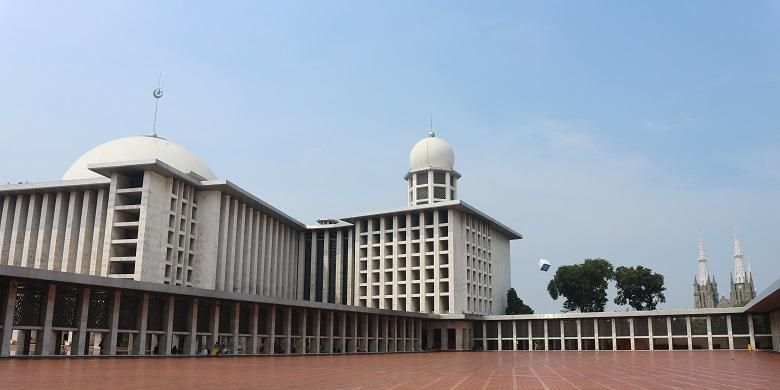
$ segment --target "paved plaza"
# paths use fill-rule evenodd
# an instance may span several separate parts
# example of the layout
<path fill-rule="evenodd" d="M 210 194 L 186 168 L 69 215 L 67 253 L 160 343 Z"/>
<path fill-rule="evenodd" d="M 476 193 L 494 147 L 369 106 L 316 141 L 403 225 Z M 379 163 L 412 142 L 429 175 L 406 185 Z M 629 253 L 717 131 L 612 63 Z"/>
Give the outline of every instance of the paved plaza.
<path fill-rule="evenodd" d="M 0 360 L 0 374 L 7 389 L 48 389 L 52 387 L 82 389 L 114 388 L 123 389 L 154 388 L 225 389 L 259 388 L 378 389 L 611 389 L 780 389 L 780 354 L 738 351 L 603 352 L 537 352 L 429 353 L 333 356 L 174 358 L 22 359 Z"/>

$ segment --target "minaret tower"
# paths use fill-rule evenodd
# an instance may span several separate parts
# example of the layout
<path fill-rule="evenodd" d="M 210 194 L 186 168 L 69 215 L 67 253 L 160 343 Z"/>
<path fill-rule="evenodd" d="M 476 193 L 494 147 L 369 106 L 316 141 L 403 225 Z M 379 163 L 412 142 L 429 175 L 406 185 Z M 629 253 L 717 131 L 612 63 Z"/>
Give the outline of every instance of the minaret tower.
<path fill-rule="evenodd" d="M 718 304 L 717 283 L 710 277 L 708 269 L 708 261 L 705 250 L 703 240 L 699 239 L 698 264 L 698 273 L 693 285 L 694 291 L 694 304 L 695 308 L 715 308 Z"/>
<path fill-rule="evenodd" d="M 410 168 L 405 177 L 408 184 L 407 188 L 408 194 L 408 205 L 412 206 L 429 204 L 457 199 L 457 181 L 461 175 L 454 170 L 454 153 L 448 143 L 434 133 L 432 128 L 427 136 L 416 143 L 410 152 Z"/>

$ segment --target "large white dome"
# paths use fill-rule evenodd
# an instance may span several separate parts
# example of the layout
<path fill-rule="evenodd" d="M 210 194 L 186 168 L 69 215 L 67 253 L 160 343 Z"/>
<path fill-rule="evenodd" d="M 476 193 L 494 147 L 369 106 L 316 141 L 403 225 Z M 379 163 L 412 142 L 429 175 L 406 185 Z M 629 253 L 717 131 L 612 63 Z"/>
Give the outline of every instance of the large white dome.
<path fill-rule="evenodd" d="M 109 141 L 91 149 L 74 162 L 64 175 L 63 180 L 85 179 L 103 177 L 97 173 L 90 170 L 86 167 L 91 164 L 157 159 L 185 173 L 192 172 L 209 180 L 217 179 L 212 170 L 198 157 L 186 148 L 162 138 L 151 136 L 130 136 Z"/>
<path fill-rule="evenodd" d="M 454 166 L 454 154 L 452 149 L 447 142 L 431 133 L 429 136 L 416 143 L 412 149 L 410 155 L 410 170 L 426 169 L 431 168 L 447 170 L 453 170 Z"/>

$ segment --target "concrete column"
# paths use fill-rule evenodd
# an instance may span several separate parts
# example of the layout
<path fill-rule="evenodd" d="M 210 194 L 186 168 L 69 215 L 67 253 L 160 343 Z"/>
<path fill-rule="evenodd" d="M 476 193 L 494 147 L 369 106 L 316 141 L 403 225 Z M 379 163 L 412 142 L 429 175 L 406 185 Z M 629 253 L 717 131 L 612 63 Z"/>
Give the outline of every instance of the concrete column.
<path fill-rule="evenodd" d="M 209 347 L 213 346 L 214 344 L 219 342 L 219 331 L 220 321 L 221 301 L 214 301 L 212 305 L 213 310 L 210 312 L 211 316 L 210 320 L 211 326 L 211 338 Z"/>
<path fill-rule="evenodd" d="M 374 352 L 380 352 L 381 336 L 380 328 L 381 320 L 381 316 L 379 315 L 375 315 L 373 316 L 374 328 Z"/>
<path fill-rule="evenodd" d="M 503 351 L 502 341 L 503 337 L 502 330 L 502 322 L 500 321 L 495 321 L 497 328 L 498 347 L 498 351 Z M 446 342 L 448 338 L 443 335 L 442 338 L 442 349 L 446 349 L 446 346 L 445 341 Z M 444 334 L 448 332 L 445 326 L 442 333 Z M 546 331 L 546 320 L 545 322 L 545 333 Z"/>
<path fill-rule="evenodd" d="M 648 326 L 649 346 L 649 350 L 652 351 L 654 350 L 653 341 L 653 334 L 652 321 L 652 317 L 647 317 Z"/>
<path fill-rule="evenodd" d="M 548 329 L 548 322 L 547 320 L 543 320 L 544 330 L 544 350 L 547 351 L 549 350 L 548 340 L 549 336 Z"/>
<path fill-rule="evenodd" d="M 712 340 L 712 333 L 711 320 L 711 316 L 707 315 L 706 318 L 707 331 L 708 345 L 708 350 L 712 350 L 713 349 Z"/>
<path fill-rule="evenodd" d="M 419 319 L 415 321 L 416 325 L 415 326 L 415 335 L 417 340 L 416 340 L 414 348 L 415 351 L 421 351 L 422 328 L 422 321 L 423 320 Z"/>
<path fill-rule="evenodd" d="M 277 314 L 276 305 L 271 305 L 270 314 L 268 318 L 269 323 L 268 327 L 267 327 L 269 331 L 268 342 L 267 350 L 269 354 L 275 354 L 275 348 L 276 328 L 275 330 L 276 322 L 276 316 Z"/>
<path fill-rule="evenodd" d="M 595 350 L 600 350 L 599 335 L 599 328 L 597 319 L 593 318 L 595 319 L 590 320 L 593 321 L 594 327 L 595 346 Z"/>
<path fill-rule="evenodd" d="M 236 302 L 232 304 L 231 326 L 232 337 L 230 349 L 232 354 L 238 354 L 239 344 L 239 336 L 240 314 L 240 302 Z"/>
<path fill-rule="evenodd" d="M 149 301 L 149 293 L 143 293 L 141 296 L 141 303 L 139 306 L 138 313 L 136 320 L 138 332 L 137 337 L 134 337 L 133 349 L 135 354 L 141 355 L 145 355 L 145 350 L 147 331 Z"/>
<path fill-rule="evenodd" d="M 187 328 L 189 332 L 188 342 L 185 345 L 185 353 L 193 355 L 199 353 L 198 348 L 197 325 L 199 302 L 200 301 L 196 298 L 191 301 L 189 313 L 187 320 Z M 166 350 L 169 351 L 170 347 Z"/>
<path fill-rule="evenodd" d="M 753 315 L 751 314 L 747 314 L 748 318 L 749 333 L 750 339 L 750 344 L 753 349 L 755 349 L 756 344 L 755 343 L 755 335 L 753 323 Z"/>
<path fill-rule="evenodd" d="M 369 345 L 369 316 L 370 315 L 366 314 L 362 316 L 363 328 L 363 334 L 360 336 L 364 339 L 362 344 L 364 350 L 360 352 L 368 352 L 369 350 L 368 343 Z"/>
<path fill-rule="evenodd" d="M 340 312 L 341 332 L 340 349 L 341 353 L 346 353 L 347 343 L 346 325 L 347 321 L 347 314 L 346 312 L 342 312 L 341 314 Z"/>
<path fill-rule="evenodd" d="M 582 349 L 582 334 L 581 323 L 581 319 L 576 319 L 577 335 L 577 350 L 581 351 Z"/>
<path fill-rule="evenodd" d="M 250 305 L 250 309 L 249 324 L 250 336 L 247 347 L 245 353 L 254 354 L 258 354 L 258 336 L 259 314 L 259 304 L 254 303 Z"/>
<path fill-rule="evenodd" d="M 728 314 L 726 315 L 727 321 L 727 332 L 729 343 L 729 350 L 733 350 L 734 348 L 733 338 L 732 323 L 731 316 L 732 315 Z"/>
<path fill-rule="evenodd" d="M 687 336 L 688 350 L 692 350 L 693 349 L 692 342 L 692 334 L 691 319 L 690 315 L 686 315 L 686 320 Z"/>
<path fill-rule="evenodd" d="M 2 345 L 0 348 L 0 356 L 6 357 L 10 355 L 10 350 L 13 327 L 13 321 L 16 297 L 17 289 L 18 285 L 17 282 L 12 280 L 5 289 L 5 293 L 3 297 L 2 308 L 2 318 L 3 322 L 2 339 Z"/>
<path fill-rule="evenodd" d="M 334 349 L 334 327 L 335 313 L 329 310 L 327 317 L 326 329 L 327 335 L 327 353 L 332 354 Z"/>
<path fill-rule="evenodd" d="M 81 290 L 80 298 L 76 313 L 76 325 L 78 329 L 73 335 L 73 339 L 71 345 L 71 355 L 85 355 L 85 345 L 88 339 L 87 328 L 88 316 L 91 298 L 91 290 L 87 287 L 83 287 Z"/>
<path fill-rule="evenodd" d="M 611 326 L 612 346 L 612 350 L 617 350 L 617 346 L 616 325 L 616 318 L 612 318 L 610 322 L 611 322 Z"/>
<path fill-rule="evenodd" d="M 102 339 L 103 349 L 102 355 L 115 355 L 116 351 L 118 332 L 118 325 L 121 301 L 121 290 L 116 289 L 113 292 L 112 302 L 109 317 L 109 329 L 108 337 L 103 340 Z"/>
<path fill-rule="evenodd" d="M 353 334 L 351 335 L 353 339 L 352 347 L 349 351 L 353 353 L 357 352 L 357 343 L 359 338 L 358 329 L 359 321 L 359 317 L 357 313 L 356 312 L 353 316 L 353 327 L 352 325 Z"/>
<path fill-rule="evenodd" d="M 321 333 L 320 328 L 321 330 L 322 310 L 317 309 L 315 313 L 314 334 L 315 338 L 314 339 L 314 347 L 315 353 L 320 354 L 320 339 Z"/>
<path fill-rule="evenodd" d="M 291 331 L 293 308 L 288 306 L 285 310 L 284 319 L 285 337 L 284 341 L 285 345 L 284 353 L 289 355 L 292 351 L 291 352 L 292 343 L 291 336 L 292 338 Z"/>
<path fill-rule="evenodd" d="M 173 344 L 173 328 L 175 312 L 175 296 L 169 296 L 164 299 L 163 324 L 165 333 L 157 343 L 159 354 L 164 355 L 169 354 Z M 181 351 L 180 353 L 185 353 L 185 351 Z"/>
<path fill-rule="evenodd" d="M 37 353 L 44 356 L 52 354 L 55 341 L 55 335 L 52 329 L 53 316 L 55 304 L 57 285 L 50 283 L 47 290 L 47 294 L 44 298 L 44 305 L 43 328 L 41 337 L 38 339 L 36 347 Z"/>
<path fill-rule="evenodd" d="M 306 354 L 307 332 L 308 311 L 305 308 L 301 310 L 301 319 L 299 329 L 300 329 L 299 348 L 299 353 Z"/>

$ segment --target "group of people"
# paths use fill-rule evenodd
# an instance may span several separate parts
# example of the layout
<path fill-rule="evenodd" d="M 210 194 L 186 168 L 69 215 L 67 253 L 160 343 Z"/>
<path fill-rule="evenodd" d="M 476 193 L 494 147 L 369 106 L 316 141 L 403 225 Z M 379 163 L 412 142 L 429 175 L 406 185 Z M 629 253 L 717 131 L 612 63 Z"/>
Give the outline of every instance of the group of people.
<path fill-rule="evenodd" d="M 230 351 L 224 343 L 220 344 L 219 342 L 215 342 L 215 344 L 210 348 L 204 347 L 200 350 L 199 355 L 207 355 L 214 356 L 225 355 L 230 354 Z"/>

